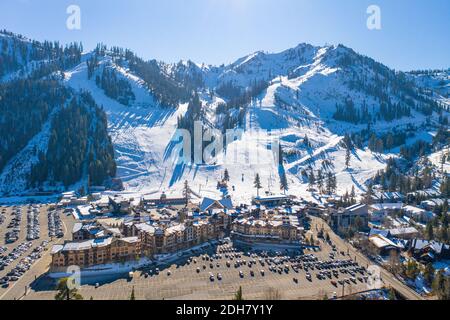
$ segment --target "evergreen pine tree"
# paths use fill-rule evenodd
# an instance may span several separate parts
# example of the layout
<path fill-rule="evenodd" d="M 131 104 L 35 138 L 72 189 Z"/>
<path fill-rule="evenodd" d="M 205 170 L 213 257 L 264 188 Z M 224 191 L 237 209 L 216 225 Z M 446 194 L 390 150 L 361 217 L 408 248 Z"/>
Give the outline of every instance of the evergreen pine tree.
<path fill-rule="evenodd" d="M 311 171 L 308 178 L 309 184 L 309 188 L 312 189 L 316 183 L 316 178 L 314 174 L 314 172 L 312 169 Z"/>
<path fill-rule="evenodd" d="M 185 198 L 186 204 L 187 205 L 188 205 L 191 198 L 191 190 L 188 181 L 186 180 L 184 184 L 183 193 L 183 197 Z"/>
<path fill-rule="evenodd" d="M 254 182 L 254 186 L 257 190 L 257 195 L 259 198 L 259 190 L 262 189 L 261 181 L 260 176 L 259 174 L 256 174 Z"/>
<path fill-rule="evenodd" d="M 283 171 L 280 176 L 280 188 L 283 192 L 285 195 L 288 189 L 288 179 L 287 181 L 286 173 Z"/>
<path fill-rule="evenodd" d="M 425 237 L 426 235 L 427 240 L 434 240 L 434 231 L 433 224 L 430 222 L 428 222 L 426 226 L 425 233 Z"/>
<path fill-rule="evenodd" d="M 225 181 L 229 182 L 230 180 L 230 178 L 229 173 L 227 169 L 225 169 L 224 174 L 224 181 Z"/>
<path fill-rule="evenodd" d="M 242 287 L 240 286 L 233 299 L 235 301 L 242 301 L 244 300 L 243 295 Z"/>
<path fill-rule="evenodd" d="M 130 297 L 130 300 L 136 300 L 135 295 L 135 289 L 133 285 L 132 290 Z"/>
<path fill-rule="evenodd" d="M 351 152 L 349 148 L 346 148 L 346 152 L 345 163 L 347 169 L 349 168 L 351 159 Z"/>

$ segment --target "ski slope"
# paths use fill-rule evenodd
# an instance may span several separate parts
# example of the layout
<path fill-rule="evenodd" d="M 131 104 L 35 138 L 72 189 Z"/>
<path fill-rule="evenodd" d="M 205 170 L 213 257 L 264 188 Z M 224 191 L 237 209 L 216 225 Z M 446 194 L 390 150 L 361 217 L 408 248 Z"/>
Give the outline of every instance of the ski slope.
<path fill-rule="evenodd" d="M 81 64 L 64 72 L 63 82 L 70 88 L 90 92 L 98 105 L 102 106 L 108 116 L 108 130 L 114 144 L 117 167 L 117 177 L 123 181 L 126 193 L 130 195 L 152 194 L 164 191 L 169 195 L 180 196 L 185 180 L 189 182 L 192 190 L 200 197 L 222 197 L 222 192 L 216 188 L 226 168 L 229 172 L 231 180 L 226 194 L 231 195 L 236 202 L 248 202 L 255 196 L 254 177 L 259 173 L 263 187 L 259 194 L 280 194 L 280 172 L 285 171 L 289 186 L 288 194 L 312 201 L 320 201 L 317 191 L 309 190 L 309 184 L 305 172 L 322 169 L 336 174 L 338 186 L 337 192 L 342 195 L 354 187 L 358 195 L 366 191 L 365 183 L 380 170 L 385 168 L 387 159 L 395 154 L 386 155 L 374 153 L 367 149 L 353 149 L 349 169 L 345 164 L 345 150 L 342 145 L 344 134 L 366 130 L 367 124 L 353 124 L 334 121 L 333 114 L 336 110 L 336 104 L 350 97 L 357 106 L 365 105 L 375 112 L 379 107 L 379 102 L 375 97 L 353 89 L 348 84 L 354 74 L 364 74 L 368 83 L 374 79 L 374 71 L 364 64 L 354 64 L 346 68 L 342 67 L 341 58 L 350 56 L 355 59 L 359 58 L 355 52 L 342 46 L 315 47 L 307 44 L 301 44 L 295 48 L 272 54 L 257 52 L 242 58 L 229 65 L 217 67 L 200 65 L 187 61 L 177 65 L 160 63 L 160 67 L 170 76 L 180 73 L 182 77 L 192 74 L 201 75 L 205 85 L 197 90 L 203 104 L 204 120 L 209 128 L 220 129 L 223 116 L 216 113 L 217 106 L 227 100 L 216 93 L 218 86 L 229 83 L 247 88 L 257 81 L 269 82 L 268 87 L 247 106 L 242 130 L 236 131 L 237 137 L 227 145 L 226 151 L 219 154 L 215 160 L 204 165 L 194 165 L 190 163 L 180 163 L 180 145 L 176 143 L 178 118 L 187 112 L 187 103 L 174 108 L 161 107 L 142 80 L 125 67 L 118 66 L 108 54 L 100 58 L 96 73 L 89 80 L 86 62 L 93 53 L 84 54 Z M 13 160 L 0 177 L 0 186 L 17 185 L 17 190 L 25 188 L 26 176 L 30 165 L 36 161 L 30 151 L 38 147 L 45 151 L 48 129 L 44 128 L 43 132 L 39 135 Z M 129 82 L 136 99 L 128 107 L 110 98 L 95 84 L 95 78 L 103 66 L 112 66 L 118 77 Z M 388 132 L 394 127 L 400 130 L 409 125 L 421 126 L 427 122 L 428 118 L 414 111 L 412 117 L 395 120 L 391 122 L 378 121 L 372 127 L 377 133 Z M 279 142 L 287 155 L 281 169 L 273 149 Z M 17 179 L 14 169 L 21 172 Z M 393 94 L 393 104 L 399 98 Z M 304 144 L 307 136 L 310 146 Z"/>
<path fill-rule="evenodd" d="M 259 193 L 280 194 L 279 166 L 270 144 L 280 141 L 284 148 L 296 148 L 295 142 L 307 135 L 315 146 L 314 150 L 306 151 L 297 159 L 285 163 L 289 186 L 289 194 L 308 199 L 313 201 L 317 196 L 308 191 L 308 184 L 301 175 L 302 169 L 312 166 L 316 171 L 321 167 L 323 160 L 328 159 L 333 162 L 333 171 L 336 171 L 340 193 L 349 192 L 354 184 L 357 191 L 364 192 L 364 182 L 383 167 L 385 159 L 374 155 L 369 151 L 356 150 L 351 169 L 347 170 L 342 162 L 346 153 L 339 145 L 343 137 L 328 131 L 317 115 L 302 104 L 295 101 L 292 96 L 302 81 L 298 79 L 289 80 L 285 77 L 274 80 L 271 86 L 259 97 L 254 105 L 249 106 L 243 131 L 238 139 L 229 144 L 225 153 L 220 154 L 214 163 L 207 165 L 178 164 L 179 156 L 171 143 L 176 133 L 177 118 L 186 112 L 187 105 L 181 105 L 176 109 L 162 108 L 145 88 L 142 81 L 127 70 L 116 66 L 117 73 L 131 84 L 136 99 L 131 106 L 125 106 L 107 97 L 94 81 L 87 79 L 87 67 L 85 62 L 65 73 L 65 83 L 74 89 L 89 91 L 100 106 L 102 105 L 108 117 L 110 134 L 115 148 L 118 171 L 117 176 L 122 179 L 127 193 L 134 194 L 146 194 L 164 191 L 169 194 L 180 195 L 185 180 L 188 180 L 192 190 L 200 196 L 219 197 L 223 195 L 217 188 L 217 183 L 222 177 L 224 170 L 228 169 L 231 179 L 228 192 L 237 202 L 248 202 L 257 194 L 253 185 L 256 173 L 260 175 L 263 188 Z M 280 95 L 293 104 L 298 104 L 298 110 L 285 110 L 276 105 L 276 95 Z M 221 100 L 218 96 L 210 100 L 204 100 L 206 110 L 213 110 Z M 215 123 L 215 112 L 206 112 L 208 122 Z M 105 58 L 100 64 L 112 62 Z"/>

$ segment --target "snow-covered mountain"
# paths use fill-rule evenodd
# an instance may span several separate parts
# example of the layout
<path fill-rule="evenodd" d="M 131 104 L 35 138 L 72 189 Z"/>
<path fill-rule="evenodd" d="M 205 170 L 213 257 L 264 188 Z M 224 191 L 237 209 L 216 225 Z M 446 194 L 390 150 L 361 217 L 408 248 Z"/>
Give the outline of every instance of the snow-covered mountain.
<path fill-rule="evenodd" d="M 388 158 L 398 156 L 401 144 L 409 145 L 418 140 L 432 141 L 434 133 L 441 124 L 443 107 L 434 90 L 418 84 L 415 77 L 391 69 L 342 45 L 317 47 L 301 43 L 298 47 L 278 53 L 257 52 L 242 58 L 229 65 L 215 66 L 200 65 L 190 61 L 171 64 L 153 61 L 145 62 L 127 50 L 102 48 L 82 55 L 78 64 L 58 69 L 64 73 L 60 83 L 71 90 L 88 92 L 107 115 L 109 133 L 114 147 L 117 166 L 117 177 L 123 181 L 125 189 L 131 193 L 151 193 L 163 190 L 169 193 L 180 194 L 185 179 L 196 194 L 203 196 L 221 196 L 216 184 L 227 168 L 231 178 L 228 192 L 238 201 L 247 201 L 257 193 L 253 186 L 256 173 L 261 176 L 262 192 L 279 193 L 281 176 L 286 175 L 290 194 L 311 199 L 317 198 L 317 184 L 311 183 L 311 173 L 335 174 L 337 178 L 337 192 L 342 194 L 354 187 L 358 193 L 366 191 L 365 183 L 384 167 Z M 198 165 L 180 162 L 177 128 L 193 120 L 201 120 L 206 128 L 221 132 L 227 129 L 234 129 L 237 136 L 218 152 L 215 161 Z M 277 160 L 270 145 L 280 140 L 284 156 L 282 166 Z M 352 143 L 349 167 L 346 163 L 345 134 L 351 136 Z M 190 95 L 199 97 L 200 107 L 194 111 L 194 104 Z M 378 151 L 369 140 L 373 134 L 377 137 Z M 389 143 L 388 133 L 395 134 L 395 142 Z"/>
<path fill-rule="evenodd" d="M 437 70 L 419 71 L 415 71 L 408 73 L 412 78 L 420 87 L 434 91 L 435 99 L 448 106 L 450 106 L 450 69 L 445 70 Z"/>
<path fill-rule="evenodd" d="M 24 37 L 2 32 L 0 36 L 0 98 L 0 194 L 20 193 L 29 190 L 62 190 L 69 186 L 86 189 L 89 180 L 91 184 L 103 183 L 115 175 L 114 151 L 107 132 L 107 122 L 105 114 L 88 93 L 74 91 L 63 84 L 61 76 L 64 69 L 73 67 L 81 62 L 81 46 L 74 44 L 63 47 L 56 43 L 30 41 Z"/>

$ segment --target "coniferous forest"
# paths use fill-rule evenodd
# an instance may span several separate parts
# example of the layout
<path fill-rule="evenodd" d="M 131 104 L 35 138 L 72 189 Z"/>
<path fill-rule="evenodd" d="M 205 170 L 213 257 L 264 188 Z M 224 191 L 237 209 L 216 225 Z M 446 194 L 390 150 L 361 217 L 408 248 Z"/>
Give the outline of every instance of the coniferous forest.
<path fill-rule="evenodd" d="M 0 173 L 20 155 L 43 129 L 50 127 L 45 143 L 35 150 L 29 181 L 30 187 L 39 188 L 43 185 L 70 186 L 84 179 L 91 185 L 100 185 L 116 174 L 113 146 L 107 130 L 107 120 L 102 106 L 98 106 L 89 93 L 78 91 L 79 79 L 69 83 L 79 74 L 87 73 L 86 86 L 80 86 L 95 95 L 103 94 L 124 106 L 140 108 L 144 104 L 135 90 L 135 85 L 147 90 L 156 106 L 169 113 L 174 112 L 182 103 L 187 103 L 187 112 L 178 116 L 177 128 L 189 131 L 193 139 L 195 121 L 203 121 L 203 134 L 212 129 L 216 132 L 243 128 L 252 109 L 263 108 L 263 98 L 273 91 L 274 112 L 290 122 L 299 115 L 298 126 L 310 125 L 311 117 L 305 97 L 314 100 L 315 91 L 303 93 L 292 86 L 287 86 L 286 82 L 304 76 L 305 64 L 318 57 L 307 57 L 315 48 L 306 44 L 279 54 L 259 53 L 237 63 L 219 67 L 200 65 L 185 60 L 173 65 L 154 60 L 144 60 L 128 49 L 100 44 L 91 52 L 83 54 L 83 45 L 72 43 L 64 46 L 57 42 L 39 42 L 5 31 L 0 31 Z M 345 88 L 342 92 L 324 94 L 325 100 L 333 99 L 327 121 L 352 123 L 352 129 L 346 137 L 347 157 L 351 163 L 351 150 L 367 148 L 376 153 L 397 152 L 408 164 L 448 144 L 448 110 L 431 90 L 416 83 L 412 73 L 398 72 L 341 45 L 326 48 L 326 54 L 320 56 L 321 62 L 334 70 L 338 89 Z M 433 126 L 441 126 L 432 142 L 414 138 L 418 130 L 422 131 L 431 127 L 430 115 L 436 115 Z M 390 131 L 377 132 L 376 128 L 385 123 L 393 123 Z M 418 122 L 411 121 L 398 130 L 394 122 L 407 122 L 417 117 Z M 305 136 L 305 146 L 311 147 L 309 139 Z M 323 108 L 319 99 L 316 107 Z M 225 140 L 222 147 L 227 148 Z"/>
<path fill-rule="evenodd" d="M 96 83 L 98 87 L 102 88 L 107 96 L 115 100 L 124 105 L 129 106 L 132 101 L 135 100 L 135 97 L 130 84 L 125 80 L 119 78 L 116 74 L 113 68 L 108 67 L 104 67 L 101 74 L 96 76 Z"/>
<path fill-rule="evenodd" d="M 24 148 L 30 139 L 36 134 L 41 131 L 43 125 L 47 120 L 51 112 L 58 107 L 64 104 L 70 95 L 69 91 L 53 80 L 41 81 L 35 81 L 26 79 L 0 85 L 0 172 L 9 160 L 19 151 Z"/>
<path fill-rule="evenodd" d="M 43 131 L 45 127 L 49 127 L 48 147 L 44 151 L 34 147 L 37 160 L 32 166 L 28 181 L 29 187 L 38 188 L 44 184 L 69 186 L 83 179 L 87 180 L 90 185 L 100 185 L 117 174 L 112 143 L 107 131 L 107 119 L 103 109 L 97 105 L 88 92 L 76 92 L 61 83 L 62 72 L 81 62 L 82 45 L 75 43 L 63 47 L 57 42 L 44 42 L 32 41 L 17 35 L 2 30 L 0 40 L 0 79 L 7 74 L 9 78 L 0 81 L 0 171 L 25 148 L 33 138 Z M 99 85 L 107 95 L 125 104 L 135 98 L 128 83 L 117 78 L 113 72 L 106 68 L 99 78 Z"/>
<path fill-rule="evenodd" d="M 52 119 L 52 129 L 47 154 L 39 153 L 39 163 L 33 167 L 30 180 L 31 185 L 35 187 L 46 181 L 53 183 L 62 183 L 66 186 L 72 185 L 87 175 L 90 185 L 102 185 L 107 179 L 116 176 L 116 165 L 114 159 L 114 152 L 112 144 L 107 132 L 107 122 L 105 114 L 95 103 L 91 96 L 85 92 L 78 97 L 73 97 L 65 108 Z"/>

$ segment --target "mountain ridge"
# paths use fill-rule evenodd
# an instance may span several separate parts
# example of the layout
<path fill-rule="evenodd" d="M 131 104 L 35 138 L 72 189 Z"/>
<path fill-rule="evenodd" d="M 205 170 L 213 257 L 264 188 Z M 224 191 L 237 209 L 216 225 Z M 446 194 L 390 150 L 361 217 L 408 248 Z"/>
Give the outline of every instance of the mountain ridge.
<path fill-rule="evenodd" d="M 279 180 L 285 174 L 291 187 L 303 195 L 314 198 L 314 192 L 308 192 L 311 172 L 317 175 L 320 170 L 337 175 L 338 191 L 341 195 L 355 186 L 359 194 L 365 191 L 367 181 L 385 166 L 388 158 L 399 157 L 399 146 L 414 144 L 417 140 L 433 141 L 433 133 L 448 120 L 447 101 L 439 98 L 442 94 L 425 85 L 418 85 L 415 75 L 395 71 L 342 45 L 318 47 L 304 43 L 278 53 L 255 52 L 225 66 L 204 66 L 190 61 L 168 64 L 154 60 L 144 61 L 129 50 L 101 45 L 91 52 L 81 54 L 78 62 L 67 66 L 60 65 L 44 76 L 57 77 L 62 85 L 74 90 L 89 93 L 105 113 L 117 164 L 117 177 L 124 182 L 125 190 L 132 192 L 155 192 L 160 189 L 175 193 L 179 193 L 186 179 L 203 194 L 220 196 L 215 184 L 225 168 L 234 176 L 234 194 L 243 199 L 253 196 L 253 175 L 260 172 L 267 192 L 277 192 Z M 173 151 L 173 139 L 180 125 L 191 129 L 193 120 L 202 120 L 206 128 L 221 131 L 230 130 L 243 130 L 242 137 L 218 152 L 222 160 L 214 164 L 177 164 L 178 156 Z M 227 165 L 226 159 L 233 148 L 245 159 L 249 154 L 259 153 L 268 164 L 264 166 L 245 163 Z M 272 139 L 279 140 L 285 153 L 281 171 L 266 143 Z M 344 138 L 347 134 L 352 142 L 352 162 L 350 169 L 346 167 Z M 252 135 L 253 130 L 266 131 L 258 140 Z"/>

